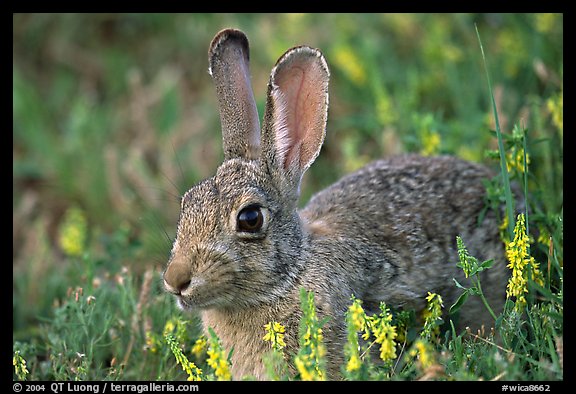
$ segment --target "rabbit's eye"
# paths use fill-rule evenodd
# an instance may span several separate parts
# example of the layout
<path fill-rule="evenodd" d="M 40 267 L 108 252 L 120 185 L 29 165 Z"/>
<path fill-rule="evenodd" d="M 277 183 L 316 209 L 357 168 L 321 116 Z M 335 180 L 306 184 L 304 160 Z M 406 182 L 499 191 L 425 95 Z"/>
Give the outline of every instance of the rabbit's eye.
<path fill-rule="evenodd" d="M 254 233 L 258 232 L 262 228 L 264 221 L 264 216 L 262 212 L 261 207 L 257 205 L 251 205 L 242 209 L 239 213 L 237 219 L 237 231 L 243 232 Z"/>

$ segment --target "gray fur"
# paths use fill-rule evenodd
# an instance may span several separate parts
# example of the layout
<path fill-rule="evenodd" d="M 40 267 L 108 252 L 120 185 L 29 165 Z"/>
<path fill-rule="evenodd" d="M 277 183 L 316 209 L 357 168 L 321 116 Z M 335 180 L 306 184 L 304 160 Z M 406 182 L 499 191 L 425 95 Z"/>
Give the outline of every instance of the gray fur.
<path fill-rule="evenodd" d="M 245 35 L 238 30 L 228 29 L 222 31 L 213 38 L 209 50 L 209 72 L 215 83 L 221 118 L 225 160 L 237 157 L 245 157 L 256 158 L 259 154 L 259 144 L 260 130 L 258 114 L 250 82 L 249 66 L 249 44 Z M 244 138 L 238 140 L 240 135 Z"/>
<path fill-rule="evenodd" d="M 228 350 L 233 348 L 232 371 L 236 379 L 248 374 L 266 380 L 262 357 L 270 348 L 263 340 L 265 323 L 276 321 L 286 326 L 287 355 L 296 352 L 300 314 L 299 287 L 314 291 L 319 315 L 330 317 L 323 330 L 327 350 L 329 378 L 337 379 L 343 360 L 343 346 L 346 340 L 344 316 L 352 295 L 363 300 L 368 312 L 375 312 L 381 300 L 394 307 L 423 308 L 428 291 L 442 294 L 446 310 L 459 294 L 451 278 L 466 284 L 461 271 L 457 266 L 456 234 L 462 237 L 471 254 L 483 260 L 493 258 L 496 262 L 481 281 L 492 306 L 498 311 L 504 301 L 506 280 L 503 247 L 494 213 L 490 211 L 479 225 L 478 220 L 485 193 L 482 180 L 492 175 L 484 167 L 451 157 L 428 158 L 410 155 L 374 162 L 315 195 L 304 209 L 297 210 L 300 182 L 303 174 L 319 153 L 324 137 L 328 104 L 328 69 L 321 52 L 308 47 L 296 47 L 280 58 L 271 75 L 260 146 L 245 149 L 261 138 L 241 128 L 254 126 L 244 115 L 222 109 L 227 100 L 248 101 L 234 104 L 233 108 L 253 108 L 253 99 L 244 86 L 222 86 L 230 81 L 226 78 L 214 78 L 217 91 L 227 91 L 226 96 L 219 95 L 223 121 L 227 124 L 223 136 L 225 149 L 229 152 L 214 176 L 193 187 L 183 196 L 177 234 L 164 276 L 166 290 L 175 294 L 181 308 L 201 311 L 204 328 L 212 327 Z M 261 205 L 264 219 L 262 229 L 256 233 L 237 232 L 236 221 L 241 209 L 254 204 Z M 494 325 L 481 303 L 471 299 L 461 311 L 460 326 Z M 240 46 L 247 51 L 247 41 L 239 31 L 223 31 L 217 35 L 211 47 L 210 54 Z M 233 72 L 236 65 L 224 66 Z M 247 53 L 243 69 L 247 72 Z"/>

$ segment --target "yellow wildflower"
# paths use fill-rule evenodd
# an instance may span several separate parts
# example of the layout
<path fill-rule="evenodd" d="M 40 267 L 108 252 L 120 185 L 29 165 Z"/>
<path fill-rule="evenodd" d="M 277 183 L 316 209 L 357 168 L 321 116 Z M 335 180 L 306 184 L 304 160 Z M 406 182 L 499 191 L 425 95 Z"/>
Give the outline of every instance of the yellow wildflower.
<path fill-rule="evenodd" d="M 304 342 L 304 346 L 310 347 L 314 355 L 315 352 L 319 358 L 325 355 L 325 347 L 322 342 L 323 338 L 322 329 L 318 328 L 312 331 L 309 325 L 306 332 L 303 336 Z"/>
<path fill-rule="evenodd" d="M 346 366 L 346 370 L 349 372 L 353 372 L 358 370 L 359 368 L 360 370 L 361 363 L 360 359 L 358 355 L 359 354 L 353 354 L 348 361 Z"/>
<path fill-rule="evenodd" d="M 363 331 L 365 327 L 365 313 L 363 309 L 360 304 L 360 300 L 354 298 L 353 304 L 349 308 L 349 312 L 351 321 L 353 326 L 356 331 Z"/>
<path fill-rule="evenodd" d="M 191 351 L 193 355 L 197 358 L 201 358 L 199 357 L 204 353 L 206 349 L 207 343 L 206 337 L 203 335 L 197 339 L 192 347 Z"/>
<path fill-rule="evenodd" d="M 434 356 L 433 350 L 430 344 L 424 340 L 419 339 L 414 342 L 414 344 L 412 348 L 408 354 L 408 356 L 413 357 L 418 357 L 419 364 L 418 364 L 421 370 L 425 370 L 437 363 Z"/>
<path fill-rule="evenodd" d="M 524 214 L 518 214 L 517 221 L 514 230 L 514 240 L 507 245 L 506 254 L 509 264 L 506 266 L 512 270 L 512 275 L 508 282 L 506 291 L 507 297 L 516 297 L 515 309 L 522 310 L 526 304 L 525 294 L 529 292 L 527 287 L 530 271 L 531 275 L 530 279 L 543 286 L 542 274 L 539 269 L 539 265 L 529 253 L 529 239 L 526 230 Z M 530 269 L 526 266 L 530 265 Z"/>
<path fill-rule="evenodd" d="M 383 302 L 380 307 L 382 312 L 379 316 L 372 316 L 369 318 L 370 322 L 370 328 L 375 338 L 375 342 L 381 345 L 380 348 L 380 358 L 384 361 L 388 361 L 396 358 L 396 344 L 395 340 L 397 336 L 396 327 L 391 324 L 392 316 L 389 310 Z"/>
<path fill-rule="evenodd" d="M 397 335 L 395 326 L 387 325 L 380 330 L 379 335 L 376 339 L 376 342 L 381 344 L 380 351 L 380 358 L 384 361 L 395 359 L 397 357 L 396 352 L 396 344 L 394 340 Z"/>
<path fill-rule="evenodd" d="M 362 361 L 360 357 L 360 349 L 358 332 L 365 331 L 369 337 L 369 331 L 366 322 L 366 317 L 364 309 L 361 306 L 362 301 L 352 296 L 352 303 L 349 307 L 346 315 L 347 329 L 347 342 L 344 348 L 345 354 L 347 358 L 346 369 L 347 372 L 352 372 L 359 371 L 362 365 Z"/>
<path fill-rule="evenodd" d="M 317 316 L 314 301 L 314 293 L 302 289 L 300 294 L 301 300 L 301 306 L 303 314 L 301 322 L 303 334 L 300 337 L 300 348 L 295 358 L 295 365 L 299 373 L 302 380 L 325 380 L 324 368 L 326 348 L 323 342 L 323 334 L 320 323 Z"/>
<path fill-rule="evenodd" d="M 145 349 L 149 349 L 152 353 L 157 353 L 157 352 L 159 348 L 159 341 L 157 337 L 154 333 L 150 331 L 146 331 L 145 334 Z"/>
<path fill-rule="evenodd" d="M 228 363 L 225 358 L 224 354 L 221 350 L 209 348 L 207 352 L 208 358 L 207 362 L 209 366 L 213 369 L 216 377 L 218 381 L 227 380 L 231 380 L 231 375 Z"/>
<path fill-rule="evenodd" d="M 503 242 L 507 244 L 509 241 L 507 234 L 508 225 L 509 219 L 508 220 L 508 215 L 504 215 L 503 221 L 499 227 L 500 237 Z"/>
<path fill-rule="evenodd" d="M 58 239 L 59 245 L 63 252 L 72 257 L 79 257 L 83 253 L 87 238 L 87 220 L 82 210 L 73 206 L 65 212 L 63 220 L 59 228 L 59 234 Z"/>
<path fill-rule="evenodd" d="M 422 136 L 422 145 L 421 154 L 424 156 L 429 156 L 438 155 L 441 141 L 439 133 L 433 130 L 426 130 Z"/>
<path fill-rule="evenodd" d="M 165 324 L 163 332 L 163 335 L 172 334 L 178 342 L 183 343 L 188 343 L 189 339 L 187 333 L 186 326 L 188 323 L 188 321 L 175 317 L 168 320 Z"/>
<path fill-rule="evenodd" d="M 301 380 L 306 381 L 310 381 L 317 380 L 315 374 L 311 372 L 314 370 L 312 369 L 307 365 L 312 363 L 307 362 L 306 358 L 298 356 L 295 359 L 295 365 L 300 375 Z"/>
<path fill-rule="evenodd" d="M 355 85 L 361 86 L 365 85 L 367 78 L 366 72 L 360 59 L 350 46 L 341 46 L 336 49 L 333 59 L 337 67 L 341 69 L 348 79 L 352 81 Z"/>
<path fill-rule="evenodd" d="M 428 292 L 428 296 L 426 297 L 427 303 L 427 308 L 423 312 L 424 320 L 425 318 L 424 328 L 421 334 L 422 337 L 429 339 L 434 335 L 437 335 L 439 332 L 439 326 L 442 321 L 441 317 L 442 313 L 443 301 L 441 296 L 435 293 Z M 461 239 L 458 236 L 457 239 Z M 460 254 L 460 249 L 458 251 Z"/>
<path fill-rule="evenodd" d="M 317 359 L 318 357 L 317 353 L 313 349 L 311 353 L 305 354 L 298 354 L 294 360 L 296 368 L 300 375 L 300 379 L 304 381 L 317 381 L 324 380 L 324 376 L 318 365 Z"/>
<path fill-rule="evenodd" d="M 506 156 L 506 164 L 508 172 L 515 170 L 522 174 L 524 173 L 524 151 L 521 147 L 514 152 L 509 152 Z M 528 152 L 526 155 L 526 168 L 530 163 L 530 158 Z"/>
<path fill-rule="evenodd" d="M 431 351 L 430 350 L 430 346 L 428 345 L 423 341 L 416 341 L 415 345 L 418 350 L 419 358 L 421 364 L 423 369 L 427 369 L 429 367 L 434 364 L 433 355 Z"/>
<path fill-rule="evenodd" d="M 227 380 L 231 380 L 232 378 L 230 370 L 230 366 L 227 360 L 224 350 L 221 345 L 220 341 L 214 332 L 210 330 L 209 346 L 207 352 L 208 357 L 207 364 L 214 370 L 214 374 L 218 381 L 222 381 Z"/>
<path fill-rule="evenodd" d="M 441 307 L 443 306 L 443 301 L 441 296 L 435 293 L 428 292 L 426 299 L 428 303 L 428 307 L 427 309 L 432 312 L 434 312 L 431 314 L 438 315 L 439 315 L 441 311 Z"/>
<path fill-rule="evenodd" d="M 176 327 L 173 320 L 171 319 L 165 323 L 164 330 L 164 335 L 171 333 L 175 330 Z"/>
<path fill-rule="evenodd" d="M 180 364 L 182 368 L 188 375 L 187 381 L 202 381 L 202 370 L 197 367 L 193 362 L 189 361 L 182 351 L 178 342 L 174 336 L 170 333 L 166 333 L 164 337 L 176 359 L 177 364 Z"/>
<path fill-rule="evenodd" d="M 29 372 L 26 365 L 26 361 L 21 354 L 19 350 L 14 351 L 13 360 L 13 364 L 15 373 L 19 380 L 25 380 Z"/>
<path fill-rule="evenodd" d="M 551 237 L 548 230 L 547 229 L 543 227 L 539 227 L 539 235 L 537 241 L 539 243 L 546 246 L 549 246 Z"/>
<path fill-rule="evenodd" d="M 270 322 L 264 325 L 266 332 L 263 340 L 271 343 L 272 349 L 279 351 L 287 346 L 284 340 L 285 327 L 281 324 L 277 322 Z"/>

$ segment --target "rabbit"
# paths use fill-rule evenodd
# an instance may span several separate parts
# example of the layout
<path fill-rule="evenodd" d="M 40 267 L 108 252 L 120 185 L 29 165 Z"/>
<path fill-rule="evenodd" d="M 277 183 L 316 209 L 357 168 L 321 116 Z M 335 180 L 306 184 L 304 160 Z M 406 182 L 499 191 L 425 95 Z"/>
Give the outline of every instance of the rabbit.
<path fill-rule="evenodd" d="M 209 72 L 215 84 L 222 127 L 224 159 L 214 176 L 195 185 L 183 195 L 175 240 L 163 276 L 165 290 L 173 295 L 183 310 L 199 311 L 204 329 L 212 328 L 226 349 L 231 350 L 231 370 L 234 380 L 248 375 L 260 379 L 268 379 L 262 359 L 271 346 L 263 340 L 265 324 L 275 320 L 285 326 L 286 354 L 294 354 L 298 348 L 298 328 L 301 315 L 299 295 L 301 288 L 314 292 L 318 318 L 328 318 L 323 330 L 327 361 L 327 379 L 339 379 L 344 360 L 343 347 L 346 341 L 345 314 L 353 296 L 362 300 L 367 313 L 377 313 L 380 301 L 394 308 L 425 309 L 428 291 L 443 296 L 445 310 L 460 293 L 452 278 L 464 284 L 464 276 L 457 263 L 456 235 L 461 236 L 471 254 L 481 259 L 494 259 L 494 266 L 483 272 L 482 285 L 489 303 L 497 313 L 505 301 L 506 272 L 503 246 L 495 213 L 489 210 L 480 223 L 478 217 L 484 206 L 485 187 L 482 180 L 493 176 L 484 166 L 448 156 L 432 157 L 406 155 L 375 161 L 314 195 L 303 209 L 298 208 L 302 176 L 319 155 L 325 136 L 329 102 L 328 87 L 330 74 L 326 60 L 320 50 L 305 46 L 296 46 L 282 55 L 271 71 L 262 128 L 252 90 L 249 71 L 249 43 L 243 32 L 226 28 L 215 36 L 209 47 Z M 460 312 L 458 327 L 493 325 L 493 320 L 477 297 L 471 297 Z"/>

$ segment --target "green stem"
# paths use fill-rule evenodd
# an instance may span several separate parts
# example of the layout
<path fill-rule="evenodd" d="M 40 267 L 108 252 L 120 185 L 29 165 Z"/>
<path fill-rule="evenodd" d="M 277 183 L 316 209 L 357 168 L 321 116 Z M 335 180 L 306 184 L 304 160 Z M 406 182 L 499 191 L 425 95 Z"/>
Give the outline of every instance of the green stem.
<path fill-rule="evenodd" d="M 479 291 L 481 300 L 487 309 L 494 320 L 497 320 L 497 317 L 492 309 L 488 303 L 484 295 L 481 287 L 480 280 L 478 277 L 478 274 L 475 275 L 476 279 L 476 284 L 477 288 Z"/>

